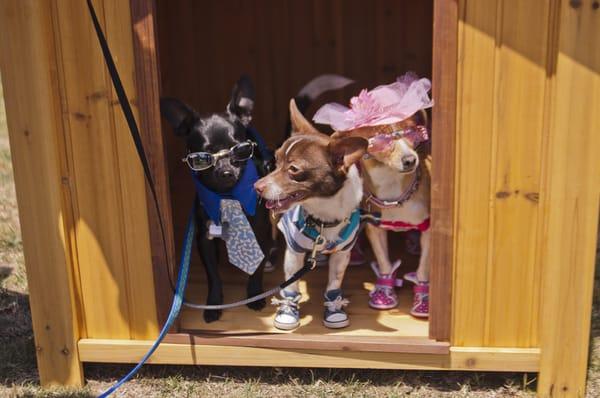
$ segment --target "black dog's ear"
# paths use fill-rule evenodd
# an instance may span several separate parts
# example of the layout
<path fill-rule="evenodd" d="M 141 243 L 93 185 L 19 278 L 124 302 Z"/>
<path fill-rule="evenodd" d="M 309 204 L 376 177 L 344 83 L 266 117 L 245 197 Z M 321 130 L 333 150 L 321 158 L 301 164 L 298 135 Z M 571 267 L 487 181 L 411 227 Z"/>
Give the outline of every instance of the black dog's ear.
<path fill-rule="evenodd" d="M 227 107 L 227 112 L 232 115 L 237 116 L 244 126 L 248 126 L 252 119 L 252 112 L 254 107 L 255 93 L 253 85 L 250 78 L 244 74 L 234 86 L 231 99 Z"/>
<path fill-rule="evenodd" d="M 160 109 L 162 114 L 173 128 L 176 135 L 182 136 L 186 136 L 190 134 L 192 128 L 199 119 L 199 115 L 191 108 L 181 101 L 173 98 L 160 98 Z"/>

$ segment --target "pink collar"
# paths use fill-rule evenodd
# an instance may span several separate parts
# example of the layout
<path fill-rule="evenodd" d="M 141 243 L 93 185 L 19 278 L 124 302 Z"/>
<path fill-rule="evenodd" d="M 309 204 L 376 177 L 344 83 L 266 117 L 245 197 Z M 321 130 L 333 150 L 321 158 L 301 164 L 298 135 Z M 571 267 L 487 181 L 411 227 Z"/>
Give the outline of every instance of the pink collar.
<path fill-rule="evenodd" d="M 400 197 L 394 200 L 384 200 L 377 197 L 366 189 L 364 190 L 366 202 L 374 204 L 377 207 L 383 209 L 387 209 L 399 207 L 403 205 L 407 201 L 408 201 L 417 190 L 419 186 L 421 172 L 420 168 L 417 168 L 413 180 L 409 186 L 400 196 Z"/>

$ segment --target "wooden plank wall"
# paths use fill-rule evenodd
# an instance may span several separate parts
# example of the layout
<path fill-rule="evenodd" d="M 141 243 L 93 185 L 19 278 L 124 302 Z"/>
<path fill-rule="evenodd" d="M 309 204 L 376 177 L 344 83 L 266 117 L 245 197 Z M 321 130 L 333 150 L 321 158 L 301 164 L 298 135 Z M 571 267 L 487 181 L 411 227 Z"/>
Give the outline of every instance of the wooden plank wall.
<path fill-rule="evenodd" d="M 10 129 L 32 301 L 35 335 L 40 345 L 39 364 L 43 382 L 76 383 L 82 381 L 78 363 L 69 363 L 71 373 L 63 375 L 67 368 L 52 353 L 44 354 L 47 344 L 69 360 L 75 349 L 74 342 L 78 337 L 151 339 L 158 333 L 143 173 L 106 70 L 85 2 L 77 0 L 66 0 L 58 2 L 2 2 L 6 26 L 16 26 L 6 36 L 3 48 L 3 64 Z M 133 45 L 129 4 L 118 0 L 94 1 L 127 91 L 135 105 Z M 47 330 L 56 330 L 57 337 Z"/>
<path fill-rule="evenodd" d="M 70 177 L 70 185 L 73 201 L 75 248 L 79 266 L 79 280 L 84 317 L 85 335 L 91 338 L 151 338 L 157 334 L 156 313 L 151 265 L 145 195 L 145 184 L 141 168 L 109 78 L 88 13 L 85 1 L 71 0 L 53 3 L 59 70 L 60 91 Z M 117 0 L 94 1 L 95 6 L 127 91 L 135 105 L 133 45 L 129 3 Z"/>
<path fill-rule="evenodd" d="M 500 0 L 464 0 L 460 2 L 459 41 L 457 137 L 456 241 L 453 328 L 453 344 L 460 346 L 490 346 L 535 347 L 539 345 L 539 327 L 540 283 L 543 264 L 538 248 L 542 242 L 544 214 L 540 207 L 540 200 L 547 192 L 547 182 L 544 178 L 543 168 L 547 163 L 548 121 L 552 111 L 547 106 L 553 93 L 549 87 L 549 72 L 553 63 L 552 50 L 558 2 L 541 0 L 532 1 Z"/>
<path fill-rule="evenodd" d="M 50 2 L 1 0 L 0 5 L 0 64 L 7 115 L 10 142 L 29 290 L 29 304 L 31 309 L 40 381 L 43 385 L 83 385 L 83 372 L 78 353 L 77 343 L 81 335 L 81 316 L 74 280 L 78 277 L 74 271 L 69 226 L 71 222 L 69 179 L 62 137 L 63 128 L 60 97 L 58 96 L 57 67 Z"/>
<path fill-rule="evenodd" d="M 541 320 L 552 320 L 540 327 L 542 353 L 538 388 L 539 396 L 566 396 L 581 397 L 585 395 L 585 386 L 592 305 L 600 191 L 600 163 L 598 156 L 600 149 L 600 19 L 600 9 L 594 8 L 592 0 L 585 0 L 576 8 L 563 1 L 557 14 L 560 28 L 555 29 L 556 45 L 554 49 L 555 65 L 550 71 L 550 87 L 554 94 L 548 104 L 549 114 L 546 171 L 547 197 L 544 203 L 545 214 L 544 235 L 540 245 L 541 260 L 545 266 L 542 275 Z"/>
<path fill-rule="evenodd" d="M 326 95 L 308 111 L 310 115 L 325 101 L 345 102 L 361 88 L 390 82 L 403 73 L 410 70 L 427 77 L 431 76 L 432 23 L 433 1 L 390 0 L 371 2 L 357 0 L 301 1 L 264 0 L 254 1 L 230 0 L 223 1 L 159 0 L 157 4 L 157 26 L 163 95 L 182 99 L 201 112 L 224 111 L 234 83 L 241 73 L 247 73 L 254 81 L 257 93 L 254 123 L 272 146 L 281 142 L 287 116 L 289 99 L 309 80 L 323 73 L 340 73 L 359 82 L 343 92 Z M 180 159 L 185 150 L 183 141 L 175 137 L 166 125 L 164 129 L 167 160 L 169 165 L 175 238 L 178 243 L 182 235 L 193 188 L 187 171 Z"/>

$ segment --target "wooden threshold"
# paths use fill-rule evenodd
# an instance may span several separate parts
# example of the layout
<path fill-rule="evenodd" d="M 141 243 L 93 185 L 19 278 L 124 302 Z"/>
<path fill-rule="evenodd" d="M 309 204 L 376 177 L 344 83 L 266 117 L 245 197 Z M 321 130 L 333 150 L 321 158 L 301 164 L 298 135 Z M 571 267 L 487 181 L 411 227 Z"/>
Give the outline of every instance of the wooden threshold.
<path fill-rule="evenodd" d="M 451 347 L 448 354 L 399 353 L 395 352 L 365 352 L 307 349 L 282 349 L 251 347 L 162 343 L 148 362 L 152 364 L 204 365 L 296 367 L 351 368 L 378 369 L 445 370 L 512 371 L 535 372 L 539 370 L 539 348 L 517 348 Z M 79 355 L 82 362 L 125 363 L 136 363 L 152 345 L 153 341 L 127 340 L 83 339 L 78 342 Z"/>
<path fill-rule="evenodd" d="M 209 333 L 183 333 L 181 334 L 171 334 L 166 337 L 165 343 L 200 345 L 230 346 L 289 349 L 347 351 L 360 352 L 378 352 L 401 353 L 432 354 L 449 354 L 449 344 L 444 342 L 437 342 L 426 338 L 353 336 L 301 335 L 287 333 L 228 335 Z"/>

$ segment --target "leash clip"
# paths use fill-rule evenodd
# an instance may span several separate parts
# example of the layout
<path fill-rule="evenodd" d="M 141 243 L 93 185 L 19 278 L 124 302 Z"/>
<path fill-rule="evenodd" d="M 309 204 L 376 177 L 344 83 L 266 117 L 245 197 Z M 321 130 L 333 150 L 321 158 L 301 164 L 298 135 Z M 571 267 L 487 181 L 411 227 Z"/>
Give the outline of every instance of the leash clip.
<path fill-rule="evenodd" d="M 319 250 L 322 250 L 322 246 L 326 243 L 326 239 L 322 236 L 323 226 L 323 224 L 321 224 L 319 234 L 316 238 L 314 242 L 313 246 L 309 259 L 307 260 L 311 265 L 311 270 L 315 268 L 317 263 L 316 258 L 317 254 Z"/>

